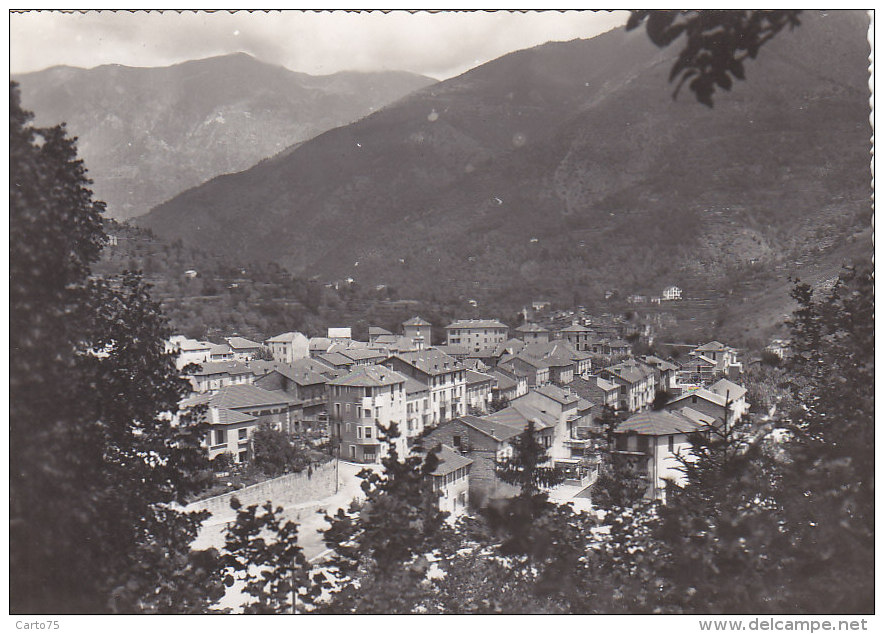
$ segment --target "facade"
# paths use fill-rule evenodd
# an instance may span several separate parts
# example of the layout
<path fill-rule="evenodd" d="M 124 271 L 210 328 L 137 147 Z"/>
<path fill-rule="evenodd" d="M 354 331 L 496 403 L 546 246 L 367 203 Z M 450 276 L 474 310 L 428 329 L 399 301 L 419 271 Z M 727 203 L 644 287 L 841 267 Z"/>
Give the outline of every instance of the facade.
<path fill-rule="evenodd" d="M 528 389 L 527 377 L 519 375 L 503 367 L 498 366 L 488 371 L 488 375 L 494 379 L 492 386 L 492 399 L 503 400 L 510 401 L 527 393 Z"/>
<path fill-rule="evenodd" d="M 634 412 L 647 408 L 654 401 L 656 387 L 654 370 L 634 360 L 629 360 L 615 365 L 609 366 L 600 371 L 601 377 L 618 385 L 620 389 L 619 404 L 618 409 Z"/>
<path fill-rule="evenodd" d="M 262 376 L 255 379 L 254 384 L 258 387 L 271 391 L 282 391 L 299 404 L 301 409 L 301 420 L 312 424 L 318 422 L 322 415 L 327 413 L 327 403 L 326 384 L 330 379 L 308 365 L 310 360 L 300 360 L 302 364 L 278 364 Z"/>
<path fill-rule="evenodd" d="M 466 369 L 452 357 L 434 349 L 396 355 L 386 360 L 384 365 L 427 386 L 429 390 L 431 413 L 430 426 L 436 425 L 466 413 Z"/>
<path fill-rule="evenodd" d="M 487 413 L 490 402 L 492 398 L 492 386 L 494 382 L 494 378 L 487 374 L 468 369 L 465 373 L 466 399 L 466 403 L 467 411 L 479 412 L 483 414 Z"/>
<path fill-rule="evenodd" d="M 508 497 L 518 494 L 518 488 L 503 482 L 496 474 L 496 462 L 512 456 L 513 450 L 510 443 L 520 432 L 515 428 L 478 417 L 466 415 L 442 424 L 429 434 L 426 442 L 430 444 L 441 443 L 473 461 L 470 472 L 469 497 L 471 505 L 483 508 L 490 500 Z"/>
<path fill-rule="evenodd" d="M 257 357 L 262 347 L 262 344 L 240 337 L 234 336 L 226 339 L 227 343 L 230 347 L 235 361 L 245 362 Z"/>
<path fill-rule="evenodd" d="M 602 409 L 606 406 L 615 410 L 619 409 L 620 390 L 620 386 L 613 382 L 599 377 L 591 377 L 587 379 L 579 377 L 570 382 L 567 386 L 570 390 L 594 404 L 593 416 L 600 416 Z"/>
<path fill-rule="evenodd" d="M 264 422 L 278 430 L 291 432 L 293 401 L 282 392 L 273 392 L 248 384 L 226 386 L 214 394 L 202 394 L 182 402 L 181 409 L 186 410 L 197 405 L 207 405 L 206 421 L 209 426 L 209 431 L 204 442 L 207 446 L 210 460 L 224 453 L 230 454 L 235 462 L 242 463 L 248 461 L 250 440 L 255 429 Z"/>
<path fill-rule="evenodd" d="M 688 435 L 706 429 L 704 425 L 679 412 L 665 411 L 649 411 L 633 415 L 618 426 L 614 432 L 614 453 L 619 459 L 630 461 L 639 472 L 646 475 L 649 482 L 646 498 L 665 501 L 666 480 L 670 480 L 683 487 L 686 478 L 680 468 L 678 456 L 691 459 L 691 444 L 688 439 Z"/>
<path fill-rule="evenodd" d="M 448 344 L 462 345 L 474 351 L 478 351 L 489 348 L 493 348 L 498 344 L 507 341 L 509 327 L 497 320 L 470 319 L 456 321 L 446 327 L 447 339 Z"/>
<path fill-rule="evenodd" d="M 186 366 L 192 364 L 201 364 L 210 361 L 211 343 L 207 342 L 190 339 L 182 335 L 174 335 L 166 343 L 166 352 L 176 354 L 176 367 L 179 371 Z"/>
<path fill-rule="evenodd" d="M 745 399 L 745 389 L 726 380 L 722 380 L 717 383 L 718 392 L 703 388 L 688 391 L 666 403 L 664 410 L 675 411 L 685 407 L 699 412 L 716 420 L 716 425 L 725 425 L 729 427 L 738 423 L 748 409 L 748 405 Z"/>
<path fill-rule="evenodd" d="M 352 329 L 349 327 L 331 327 L 327 329 L 327 338 L 334 343 L 339 343 L 348 344 L 352 339 Z"/>
<path fill-rule="evenodd" d="M 592 331 L 587 327 L 577 324 L 573 324 L 559 330 L 556 334 L 558 339 L 568 341 L 577 351 L 591 351 L 591 343 Z"/>
<path fill-rule="evenodd" d="M 429 475 L 433 482 L 433 490 L 439 492 L 439 510 L 449 513 L 448 521 L 452 522 L 466 511 L 469 501 L 470 472 L 473 461 L 444 444 L 437 448 L 438 465 Z"/>
<path fill-rule="evenodd" d="M 652 355 L 646 355 L 638 359 L 646 365 L 653 368 L 655 372 L 655 379 L 658 390 L 663 390 L 674 394 L 680 390 L 677 379 L 677 374 L 680 366 Z"/>
<path fill-rule="evenodd" d="M 526 377 L 529 387 L 538 387 L 550 383 L 550 368 L 548 362 L 544 360 L 536 358 L 524 352 L 520 353 L 507 360 L 505 356 L 498 365 L 498 367 L 503 367 L 518 375 Z"/>
<path fill-rule="evenodd" d="M 678 300 L 682 299 L 682 290 L 678 287 L 673 285 L 665 288 L 662 293 L 661 299 L 664 301 L 671 301 Z"/>
<path fill-rule="evenodd" d="M 232 385 L 250 384 L 254 377 L 252 370 L 244 364 L 234 361 L 214 362 L 203 363 L 198 369 L 184 376 L 191 381 L 194 393 L 213 393 Z"/>
<path fill-rule="evenodd" d="M 550 331 L 547 329 L 537 324 L 531 323 L 526 323 L 515 329 L 515 337 L 527 342 L 548 342 L 550 338 Z"/>
<path fill-rule="evenodd" d="M 309 357 L 309 340 L 306 336 L 299 332 L 287 332 L 266 340 L 265 344 L 269 349 L 274 360 L 285 363 L 292 363 L 296 360 Z"/>
<path fill-rule="evenodd" d="M 337 447 L 340 459 L 364 463 L 378 463 L 388 450 L 387 443 L 380 438 L 381 426 L 388 429 L 394 422 L 401 431 L 406 424 L 406 406 L 405 377 L 383 366 L 360 366 L 342 376 L 327 382 L 329 423 L 332 441 Z M 397 441 L 397 451 L 400 456 L 406 455 L 405 437 L 401 436 Z"/>
<path fill-rule="evenodd" d="M 403 334 L 406 338 L 410 339 L 417 350 L 432 347 L 432 325 L 427 321 L 418 316 L 413 317 L 413 318 L 403 322 Z"/>
<path fill-rule="evenodd" d="M 579 439 L 577 431 L 578 427 L 589 427 L 590 421 L 582 421 L 578 409 L 579 397 L 570 391 L 554 385 L 548 385 L 530 389 L 526 395 L 511 402 L 517 409 L 525 405 L 529 406 L 547 416 L 551 416 L 554 423 L 552 433 L 551 444 L 548 449 L 550 457 L 554 460 L 570 460 L 573 456 L 572 445 L 582 447 L 587 441 Z"/>
<path fill-rule="evenodd" d="M 432 423 L 433 412 L 430 403 L 430 390 L 429 386 L 410 377 L 406 377 L 406 425 L 402 432 L 407 438 L 414 438 L 424 432 Z"/>
<path fill-rule="evenodd" d="M 393 333 L 390 332 L 383 328 L 375 326 L 369 326 L 368 332 L 369 344 L 374 344 L 378 338 L 382 336 L 393 336 Z"/>

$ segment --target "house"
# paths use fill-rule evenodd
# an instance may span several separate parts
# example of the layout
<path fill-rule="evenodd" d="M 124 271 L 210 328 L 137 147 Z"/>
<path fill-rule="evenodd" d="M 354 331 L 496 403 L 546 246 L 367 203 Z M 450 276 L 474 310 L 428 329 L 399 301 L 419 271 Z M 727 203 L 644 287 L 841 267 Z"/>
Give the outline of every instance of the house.
<path fill-rule="evenodd" d="M 716 419 L 716 424 L 731 426 L 737 423 L 748 408 L 745 399 L 745 389 L 726 380 L 726 384 L 719 382 L 717 392 L 704 388 L 700 388 L 688 391 L 670 400 L 664 405 L 664 409 L 671 411 L 687 407 Z"/>
<path fill-rule="evenodd" d="M 233 359 L 240 362 L 248 361 L 258 356 L 262 346 L 261 344 L 238 336 L 233 336 L 226 339 L 227 343 L 230 347 L 233 354 Z"/>
<path fill-rule="evenodd" d="M 254 386 L 271 391 L 279 390 L 285 393 L 294 400 L 298 402 L 302 410 L 302 419 L 311 423 L 318 422 L 323 414 L 327 414 L 327 402 L 326 385 L 330 379 L 325 375 L 319 372 L 310 359 L 302 359 L 300 364 L 277 364 L 270 371 L 254 380 Z"/>
<path fill-rule="evenodd" d="M 527 404 L 543 414 L 552 416 L 554 421 L 551 444 L 548 449 L 550 457 L 554 460 L 570 460 L 573 456 L 572 445 L 580 445 L 580 456 L 584 441 L 579 440 L 579 435 L 577 431 L 579 427 L 589 428 L 591 420 L 581 420 L 578 410 L 579 397 L 569 390 L 553 385 L 547 385 L 530 389 L 527 394 L 514 400 L 509 404 L 517 408 Z"/>
<path fill-rule="evenodd" d="M 247 365 L 234 361 L 227 361 L 223 362 L 210 362 L 201 364 L 199 368 L 183 376 L 191 381 L 195 393 L 213 393 L 231 385 L 250 384 L 254 377 L 253 372 Z"/>
<path fill-rule="evenodd" d="M 393 333 L 383 328 L 375 326 L 370 326 L 368 329 L 368 334 L 369 344 L 374 344 L 379 336 L 393 336 Z"/>
<path fill-rule="evenodd" d="M 402 323 L 404 336 L 412 341 L 415 349 L 420 350 L 432 346 L 432 325 L 427 321 L 418 316 L 416 316 Z"/>
<path fill-rule="evenodd" d="M 313 337 L 309 339 L 308 348 L 310 357 L 316 358 L 321 354 L 328 353 L 335 344 L 335 342 L 328 338 L 324 337 Z"/>
<path fill-rule="evenodd" d="M 710 360 L 715 364 L 714 372 L 716 375 L 733 377 L 738 376 L 742 371 L 742 365 L 737 361 L 737 350 L 717 341 L 713 341 L 697 347 L 689 353 L 695 357 Z"/>
<path fill-rule="evenodd" d="M 336 346 L 330 354 L 338 354 L 351 360 L 352 362 L 352 367 L 356 367 L 364 365 L 377 365 L 387 358 L 387 354 L 380 351 L 366 348 L 354 347 L 350 347 L 343 349 Z"/>
<path fill-rule="evenodd" d="M 550 380 L 550 368 L 548 362 L 544 360 L 536 358 L 524 352 L 521 352 L 514 356 L 505 355 L 497 365 L 526 378 L 529 386 L 539 386 L 548 384 Z"/>
<path fill-rule="evenodd" d="M 547 342 L 535 342 L 527 344 L 522 352 L 547 362 L 550 367 L 550 380 L 560 386 L 571 381 L 574 376 L 588 376 L 591 371 L 591 354 L 579 351 L 566 340 Z"/>
<path fill-rule="evenodd" d="M 681 389 L 678 387 L 677 374 L 680 368 L 675 364 L 652 355 L 645 355 L 638 358 L 642 363 L 653 368 L 655 372 L 656 389 L 674 393 Z"/>
<path fill-rule="evenodd" d="M 552 449 L 556 435 L 556 427 L 559 421 L 553 413 L 541 411 L 528 403 L 517 399 L 505 408 L 482 417 L 485 420 L 506 426 L 521 434 L 528 426 L 529 422 L 533 423 L 538 443 L 550 453 Z M 550 459 L 548 464 L 552 465 L 552 455 Z"/>
<path fill-rule="evenodd" d="M 334 343 L 341 343 L 348 344 L 352 339 L 352 329 L 349 327 L 329 327 L 327 330 L 327 338 Z"/>
<path fill-rule="evenodd" d="M 635 414 L 619 425 L 614 431 L 614 441 L 613 454 L 619 459 L 629 461 L 639 473 L 646 475 L 649 481 L 646 498 L 665 501 L 665 491 L 668 480 L 680 486 L 685 485 L 685 475 L 680 469 L 679 456 L 690 459 L 692 446 L 688 438 L 690 434 L 703 431 L 707 426 L 677 411 L 647 411 Z"/>
<path fill-rule="evenodd" d="M 210 360 L 210 352 L 212 344 L 208 342 L 194 340 L 181 335 L 173 335 L 166 343 L 166 352 L 172 354 L 176 354 L 176 367 L 179 371 L 189 364 L 201 364 Z"/>
<path fill-rule="evenodd" d="M 456 344 L 451 345 L 441 345 L 433 346 L 433 349 L 440 351 L 452 357 L 461 363 L 470 356 L 471 350 L 464 346 Z"/>
<path fill-rule="evenodd" d="M 591 351 L 590 339 L 593 332 L 588 328 L 579 324 L 573 324 L 561 329 L 556 333 L 556 337 L 568 341 L 577 351 Z"/>
<path fill-rule="evenodd" d="M 473 460 L 458 453 L 448 446 L 440 445 L 435 448 L 439 464 L 428 474 L 432 481 L 433 490 L 439 492 L 439 510 L 449 513 L 448 521 L 452 522 L 466 511 L 469 501 L 470 472 Z"/>
<path fill-rule="evenodd" d="M 329 412 L 329 422 L 332 441 L 342 459 L 364 463 L 378 463 L 388 450 L 388 444 L 380 436 L 381 426 L 386 429 L 395 423 L 401 432 L 406 422 L 406 396 L 405 389 L 406 377 L 384 366 L 370 365 L 355 367 L 346 374 L 327 383 L 327 393 Z M 399 456 L 406 456 L 405 435 L 397 439 L 396 449 Z"/>
<path fill-rule="evenodd" d="M 266 340 L 265 344 L 269 349 L 274 360 L 286 363 L 291 363 L 298 359 L 309 357 L 309 340 L 306 336 L 299 332 L 288 332 L 276 336 Z"/>
<path fill-rule="evenodd" d="M 717 363 L 703 356 L 693 356 L 681 364 L 679 369 L 676 373 L 676 383 L 683 388 L 686 386 L 703 386 L 711 384 L 714 380 Z"/>
<path fill-rule="evenodd" d="M 492 386 L 492 399 L 510 401 L 527 393 L 528 389 L 528 382 L 526 376 L 521 376 L 501 366 L 497 366 L 486 373 L 494 379 Z"/>
<path fill-rule="evenodd" d="M 487 374 L 468 369 L 465 372 L 466 398 L 466 406 L 468 412 L 477 412 L 484 414 L 488 412 L 489 405 L 492 398 L 492 386 L 495 380 L 493 377 Z"/>
<path fill-rule="evenodd" d="M 486 418 L 467 415 L 442 424 L 429 433 L 425 442 L 429 445 L 440 442 L 473 461 L 470 472 L 469 497 L 471 504 L 477 507 L 483 507 L 492 499 L 505 498 L 518 494 L 518 488 L 502 481 L 496 474 L 496 462 L 512 457 L 513 451 L 511 443 L 521 432 L 514 427 L 499 423 Z"/>
<path fill-rule="evenodd" d="M 355 361 L 350 357 L 338 352 L 317 353 L 314 358 L 318 361 L 338 371 L 348 371 L 356 365 Z"/>
<path fill-rule="evenodd" d="M 467 320 L 458 320 L 445 327 L 447 335 L 447 343 L 464 345 L 472 350 L 478 351 L 485 348 L 493 347 L 507 340 L 508 326 L 495 319 L 488 320 L 484 319 L 469 319 Z"/>
<path fill-rule="evenodd" d="M 465 373 L 466 369 L 453 358 L 436 349 L 428 349 L 419 351 L 395 355 L 384 361 L 384 365 L 429 387 L 431 414 L 430 425 L 435 425 L 466 413 Z"/>
<path fill-rule="evenodd" d="M 620 388 L 619 409 L 631 412 L 636 412 L 649 406 L 654 400 L 656 387 L 654 370 L 634 360 L 628 360 L 602 369 L 599 374 L 602 378 L 617 384 Z"/>
<path fill-rule="evenodd" d="M 612 381 L 609 381 L 600 377 L 592 377 L 585 379 L 581 377 L 577 377 L 566 386 L 573 392 L 596 405 L 593 414 L 596 418 L 601 414 L 601 410 L 606 406 L 615 410 L 619 409 L 620 391 L 620 386 Z"/>
<path fill-rule="evenodd" d="M 216 344 L 210 344 L 209 357 L 209 362 L 234 361 L 234 353 L 230 346 L 226 343 Z"/>
<path fill-rule="evenodd" d="M 230 453 L 235 462 L 242 463 L 248 460 L 250 438 L 256 428 L 264 422 L 276 429 L 287 432 L 291 432 L 293 401 L 282 392 L 265 390 L 250 384 L 238 384 L 224 387 L 214 394 L 201 394 L 184 400 L 179 409 L 186 411 L 198 405 L 207 405 L 205 421 L 209 426 L 209 431 L 204 441 L 207 446 L 210 460 L 223 453 Z"/>
<path fill-rule="evenodd" d="M 547 329 L 537 324 L 531 323 L 527 323 L 520 326 L 515 329 L 516 337 L 526 342 L 538 341 L 541 342 L 548 342 L 550 338 L 550 331 Z"/>
<path fill-rule="evenodd" d="M 789 356 L 791 349 L 791 343 L 787 340 L 777 338 L 779 339 L 773 339 L 770 344 L 766 346 L 765 350 L 772 353 L 782 360 Z"/>
<path fill-rule="evenodd" d="M 682 299 L 682 289 L 676 286 L 672 285 L 665 288 L 662 293 L 661 299 L 664 301 L 673 301 Z"/>

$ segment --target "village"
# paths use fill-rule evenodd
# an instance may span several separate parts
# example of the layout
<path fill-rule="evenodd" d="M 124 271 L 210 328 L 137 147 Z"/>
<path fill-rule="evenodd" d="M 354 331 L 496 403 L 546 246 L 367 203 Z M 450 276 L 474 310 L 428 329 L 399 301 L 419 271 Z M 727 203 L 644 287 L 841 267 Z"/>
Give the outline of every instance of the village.
<path fill-rule="evenodd" d="M 217 344 L 174 335 L 166 348 L 177 355 L 176 365 L 192 386 L 192 393 L 180 403 L 180 417 L 201 405 L 209 430 L 204 443 L 210 460 L 235 471 L 250 464 L 254 432 L 263 425 L 293 437 L 307 438 L 331 459 L 357 465 L 379 465 L 393 444 L 400 459 L 416 451 L 437 450 L 440 465 L 432 474 L 441 509 L 452 519 L 519 492 L 496 476 L 496 465 L 513 455 L 513 442 L 530 424 L 563 482 L 550 494 L 555 498 L 591 510 L 592 488 L 598 475 L 601 420 L 607 411 L 619 418 L 606 451 L 629 462 L 647 484 L 646 499 L 665 502 L 667 486 L 684 484 L 681 460 L 690 458 L 690 436 L 697 432 L 729 429 L 739 424 L 749 410 L 743 365 L 736 349 L 717 341 L 684 346 L 688 353 L 677 360 L 633 352 L 636 326 L 621 319 L 590 317 L 582 311 L 564 311 L 553 318 L 547 302 L 536 302 L 522 311 L 523 325 L 513 328 L 496 319 L 460 319 L 444 326 L 445 341 L 433 341 L 433 325 L 419 316 L 406 320 L 397 334 L 379 327 L 369 327 L 367 342 L 353 339 L 350 327 L 329 327 L 325 337 L 309 337 L 299 332 L 286 332 L 259 343 L 234 335 Z M 678 301 L 681 290 L 666 289 L 666 301 Z M 773 353 L 782 357 L 787 347 L 781 340 Z M 393 425 L 399 433 L 390 441 L 386 436 Z"/>

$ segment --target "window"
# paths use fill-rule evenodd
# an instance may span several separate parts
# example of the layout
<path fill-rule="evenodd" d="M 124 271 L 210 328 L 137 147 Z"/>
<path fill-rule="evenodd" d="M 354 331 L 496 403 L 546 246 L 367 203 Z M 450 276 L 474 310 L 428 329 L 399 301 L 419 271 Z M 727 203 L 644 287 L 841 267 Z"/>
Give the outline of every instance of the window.
<path fill-rule="evenodd" d="M 372 427 L 366 427 L 365 430 L 365 438 L 372 438 Z"/>
<path fill-rule="evenodd" d="M 674 453 L 674 437 L 675 436 L 671 435 L 668 438 L 668 450 L 670 453 Z"/>
<path fill-rule="evenodd" d="M 341 413 L 341 404 L 339 403 L 335 403 L 334 406 L 335 416 L 340 419 Z"/>
<path fill-rule="evenodd" d="M 355 445 L 350 445 L 350 456 L 351 458 L 355 458 L 356 454 L 356 449 Z"/>
<path fill-rule="evenodd" d="M 459 435 L 455 435 L 454 437 L 453 435 L 453 446 L 457 448 L 461 448 L 461 438 Z"/>
<path fill-rule="evenodd" d="M 371 418 L 372 416 L 372 411 L 370 408 L 366 408 L 362 411 L 364 411 L 364 417 L 367 418 Z"/>
<path fill-rule="evenodd" d="M 247 461 L 248 457 L 248 452 L 246 451 L 240 451 L 239 454 L 238 462 L 242 463 Z"/>
<path fill-rule="evenodd" d="M 694 394 L 691 398 L 692 405 L 697 403 L 697 396 L 695 395 Z"/>
<path fill-rule="evenodd" d="M 240 428 L 238 431 L 238 436 L 240 441 L 245 440 L 248 438 L 248 429 L 246 428 Z"/>
<path fill-rule="evenodd" d="M 358 426 L 356 428 L 356 433 L 357 439 L 362 439 L 362 427 Z"/>
<path fill-rule="evenodd" d="M 217 445 L 226 444 L 227 441 L 226 436 L 226 429 L 215 429 L 215 444 Z"/>

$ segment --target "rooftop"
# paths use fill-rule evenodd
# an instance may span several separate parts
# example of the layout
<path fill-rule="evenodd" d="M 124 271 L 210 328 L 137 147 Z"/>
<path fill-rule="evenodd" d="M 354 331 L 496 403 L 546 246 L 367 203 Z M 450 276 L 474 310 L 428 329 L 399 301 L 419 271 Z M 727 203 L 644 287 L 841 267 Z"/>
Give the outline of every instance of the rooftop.
<path fill-rule="evenodd" d="M 569 406 L 577 403 L 578 397 L 576 394 L 566 391 L 562 388 L 551 384 L 532 388 L 533 391 L 553 400 L 565 406 Z"/>
<path fill-rule="evenodd" d="M 228 343 L 232 349 L 236 350 L 257 349 L 261 348 L 261 344 L 238 336 L 226 338 Z"/>
<path fill-rule="evenodd" d="M 520 431 L 513 427 L 487 418 L 466 415 L 458 418 L 457 420 L 483 434 L 499 442 L 504 442 L 519 435 Z"/>
<path fill-rule="evenodd" d="M 452 357 L 437 349 L 427 349 L 419 351 L 398 353 L 392 358 L 397 358 L 425 373 L 431 375 L 438 375 L 462 369 L 462 366 Z"/>
<path fill-rule="evenodd" d="M 370 326 L 368 329 L 369 336 L 392 335 L 391 332 L 383 328 L 375 326 Z"/>
<path fill-rule="evenodd" d="M 457 320 L 444 328 L 448 329 L 471 328 L 501 328 L 506 329 L 509 327 L 498 320 L 494 319 L 469 319 L 465 320 Z"/>
<path fill-rule="evenodd" d="M 549 330 L 537 324 L 533 323 L 527 323 L 522 325 L 515 329 L 517 332 L 526 333 L 549 333 Z"/>
<path fill-rule="evenodd" d="M 206 376 L 220 374 L 238 375 L 245 374 L 251 374 L 252 370 L 247 366 L 241 363 L 234 361 L 220 361 L 218 362 L 205 362 L 200 365 L 200 369 L 193 372 L 190 376 Z"/>
<path fill-rule="evenodd" d="M 466 381 L 467 385 L 475 385 L 487 382 L 491 382 L 495 379 L 492 376 L 472 370 L 468 369 L 465 374 Z"/>
<path fill-rule="evenodd" d="M 288 405 L 296 402 L 280 391 L 270 391 L 248 384 L 241 384 L 223 387 L 209 398 L 208 404 L 212 407 L 220 409 L 235 409 L 276 405 Z"/>
<path fill-rule="evenodd" d="M 350 372 L 345 375 L 328 382 L 328 385 L 344 386 L 351 387 L 376 387 L 406 383 L 406 377 L 384 366 L 370 365 L 354 367 Z"/>
<path fill-rule="evenodd" d="M 439 459 L 439 463 L 435 469 L 430 474 L 434 476 L 442 476 L 447 475 L 472 464 L 473 460 L 461 455 L 451 448 L 446 445 L 442 444 L 436 455 Z"/>
<path fill-rule="evenodd" d="M 723 378 L 711 385 L 708 389 L 712 392 L 726 398 L 728 398 L 732 401 L 737 400 L 744 396 L 747 392 L 747 389 L 727 379 Z"/>
<path fill-rule="evenodd" d="M 209 421 L 212 424 L 227 425 L 252 422 L 258 419 L 246 413 L 228 409 L 222 409 L 210 408 Z"/>
<path fill-rule="evenodd" d="M 423 319 L 419 316 L 416 316 L 404 322 L 403 321 L 403 326 L 431 326 L 431 323 Z"/>
<path fill-rule="evenodd" d="M 723 343 L 716 341 L 712 341 L 694 349 L 697 351 L 720 351 L 725 349 L 726 347 Z"/>
<path fill-rule="evenodd" d="M 286 332 L 266 340 L 266 343 L 291 343 L 298 339 L 302 339 L 306 340 L 306 336 L 299 332 Z"/>
<path fill-rule="evenodd" d="M 615 433 L 634 433 L 642 435 L 658 436 L 682 433 L 691 433 L 699 429 L 703 426 L 681 413 L 669 411 L 651 411 L 636 413 L 615 428 Z"/>

